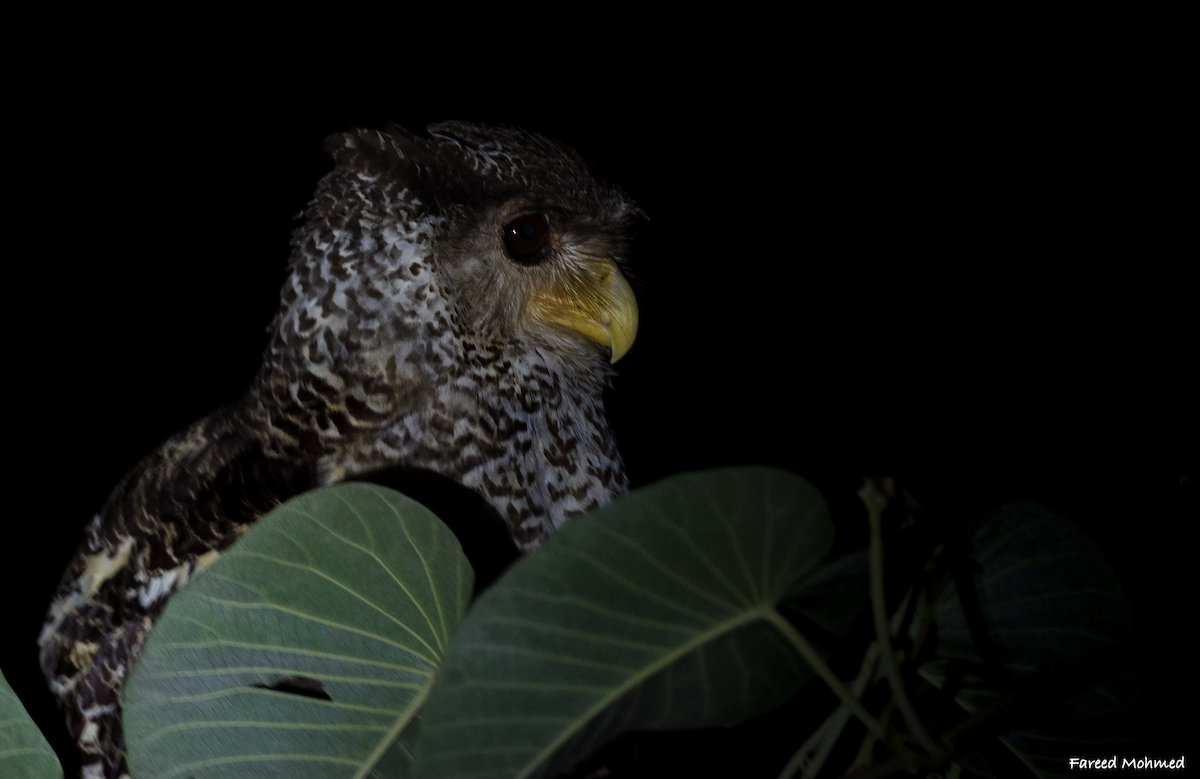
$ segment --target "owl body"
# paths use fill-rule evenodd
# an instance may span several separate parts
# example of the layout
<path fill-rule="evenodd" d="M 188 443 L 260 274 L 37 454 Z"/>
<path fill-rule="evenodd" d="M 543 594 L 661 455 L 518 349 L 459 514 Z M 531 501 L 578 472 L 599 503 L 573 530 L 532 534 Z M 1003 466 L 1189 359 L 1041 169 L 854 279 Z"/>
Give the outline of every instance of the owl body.
<path fill-rule="evenodd" d="M 576 154 L 543 138 L 513 130 L 446 122 L 425 139 L 400 130 L 347 132 L 326 140 L 337 167 L 322 180 L 292 241 L 291 266 L 260 370 L 245 397 L 174 436 L 129 472 L 85 531 L 84 542 L 63 579 L 39 639 L 42 666 L 83 755 L 85 777 L 119 777 L 126 773 L 120 711 L 124 678 L 170 596 L 209 565 L 259 517 L 277 504 L 307 489 L 395 465 L 440 473 L 481 495 L 497 511 L 519 549 L 532 549 L 569 517 L 604 503 L 626 490 L 625 472 L 603 412 L 602 394 L 612 377 L 610 363 L 628 348 L 636 331 L 636 304 L 621 271 L 628 227 L 638 214 L 623 193 L 597 182 Z"/>

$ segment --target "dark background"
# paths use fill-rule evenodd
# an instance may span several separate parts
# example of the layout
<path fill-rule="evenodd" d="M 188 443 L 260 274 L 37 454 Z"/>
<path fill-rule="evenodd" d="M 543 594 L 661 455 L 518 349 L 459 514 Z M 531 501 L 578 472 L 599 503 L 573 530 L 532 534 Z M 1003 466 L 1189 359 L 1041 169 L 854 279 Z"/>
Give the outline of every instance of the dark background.
<path fill-rule="evenodd" d="M 622 362 L 607 408 L 635 487 L 687 469 L 759 462 L 784 467 L 813 479 L 855 523 L 853 493 L 861 473 L 894 474 L 925 506 L 964 519 L 1013 497 L 1036 499 L 1076 521 L 1108 556 L 1136 611 L 1151 692 L 1167 708 L 1183 694 L 1182 626 L 1186 620 L 1184 523 L 1196 523 L 1197 392 L 1195 331 L 1194 244 L 1194 178 L 1180 166 L 1186 112 L 1165 76 L 1177 70 L 1168 50 L 1151 59 L 1112 51 L 1029 60 L 1027 51 L 1001 51 L 973 66 L 879 63 L 858 72 L 841 59 L 815 69 L 782 55 L 737 64 L 667 64 L 652 70 L 557 77 L 548 63 L 514 75 L 436 76 L 415 85 L 410 75 L 374 71 L 370 86 L 298 73 L 235 78 L 158 72 L 152 61 L 83 69 L 37 92 L 17 118 L 9 148 L 26 202 L 9 221 L 7 308 L 16 325 L 6 352 L 13 510 L 2 586 L 13 612 L 5 621 L 0 668 L 57 747 L 62 723 L 37 669 L 35 642 L 46 607 L 86 523 L 125 471 L 166 437 L 244 391 L 255 372 L 284 276 L 293 221 L 330 165 L 320 146 L 330 132 L 393 121 L 414 130 L 446 117 L 511 124 L 559 139 L 629 193 L 650 217 L 639 237 L 633 274 L 642 316 L 637 344 Z"/>

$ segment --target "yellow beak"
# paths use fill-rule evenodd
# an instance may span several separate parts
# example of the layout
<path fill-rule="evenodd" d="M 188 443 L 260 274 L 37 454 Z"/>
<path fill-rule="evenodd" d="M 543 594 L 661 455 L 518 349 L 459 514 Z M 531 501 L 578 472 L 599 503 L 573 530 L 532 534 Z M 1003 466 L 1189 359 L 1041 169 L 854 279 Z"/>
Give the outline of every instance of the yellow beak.
<path fill-rule="evenodd" d="M 635 339 L 638 326 L 638 307 L 632 288 L 613 262 L 608 259 L 595 259 L 586 270 L 568 286 L 556 286 L 550 289 L 535 291 L 527 305 L 527 314 L 542 321 L 565 326 L 611 349 L 611 362 L 615 363 L 628 352 Z"/>

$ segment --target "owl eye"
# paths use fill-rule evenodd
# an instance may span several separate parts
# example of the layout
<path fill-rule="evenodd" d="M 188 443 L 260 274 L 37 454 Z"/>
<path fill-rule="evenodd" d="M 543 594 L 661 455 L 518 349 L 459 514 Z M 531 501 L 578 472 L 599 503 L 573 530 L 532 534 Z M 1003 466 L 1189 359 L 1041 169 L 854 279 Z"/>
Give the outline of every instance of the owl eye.
<path fill-rule="evenodd" d="M 523 264 L 536 264 L 541 258 L 541 254 L 548 242 L 550 232 L 547 217 L 542 214 L 526 214 L 517 217 L 505 224 L 502 230 L 502 238 L 506 254 L 510 259 Z"/>

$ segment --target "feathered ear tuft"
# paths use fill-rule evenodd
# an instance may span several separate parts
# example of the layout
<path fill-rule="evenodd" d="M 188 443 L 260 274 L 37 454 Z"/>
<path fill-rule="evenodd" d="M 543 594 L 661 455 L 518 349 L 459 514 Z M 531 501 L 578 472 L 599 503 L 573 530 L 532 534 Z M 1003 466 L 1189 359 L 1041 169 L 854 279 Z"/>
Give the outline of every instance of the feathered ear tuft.
<path fill-rule="evenodd" d="M 406 138 L 390 126 L 387 132 L 358 128 L 328 136 L 324 142 L 324 150 L 337 164 L 371 176 L 388 173 L 401 176 L 415 172 L 415 159 L 419 151 L 413 142 L 418 140 L 411 137 Z"/>

